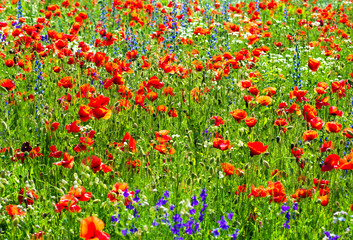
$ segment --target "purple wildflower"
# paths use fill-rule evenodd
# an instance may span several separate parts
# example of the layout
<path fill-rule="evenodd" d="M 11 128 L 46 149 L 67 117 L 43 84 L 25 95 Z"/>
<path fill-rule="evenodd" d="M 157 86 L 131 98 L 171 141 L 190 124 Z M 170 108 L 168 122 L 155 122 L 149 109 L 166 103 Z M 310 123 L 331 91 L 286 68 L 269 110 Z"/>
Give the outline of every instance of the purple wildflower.
<path fill-rule="evenodd" d="M 123 229 L 121 232 L 123 236 L 126 236 L 128 233 L 128 229 Z"/>
<path fill-rule="evenodd" d="M 159 224 L 155 219 L 152 223 L 152 226 L 157 227 Z"/>

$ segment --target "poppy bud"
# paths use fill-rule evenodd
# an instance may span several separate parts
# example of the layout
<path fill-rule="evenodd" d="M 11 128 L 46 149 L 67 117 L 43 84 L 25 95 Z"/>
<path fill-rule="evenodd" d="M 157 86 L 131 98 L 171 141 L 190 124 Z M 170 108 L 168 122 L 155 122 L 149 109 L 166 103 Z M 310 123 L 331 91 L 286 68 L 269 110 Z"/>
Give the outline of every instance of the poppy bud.
<path fill-rule="evenodd" d="M 268 162 L 264 160 L 263 163 L 266 168 L 269 168 L 270 166 Z"/>
<path fill-rule="evenodd" d="M 0 184 L 0 194 L 3 194 L 5 190 L 5 186 L 1 183 Z"/>
<path fill-rule="evenodd" d="M 349 135 L 353 136 L 353 132 L 352 131 L 347 129 L 346 131 Z"/>
<path fill-rule="evenodd" d="M 18 217 L 16 215 L 12 221 L 13 225 L 16 226 L 18 225 L 19 221 Z"/>

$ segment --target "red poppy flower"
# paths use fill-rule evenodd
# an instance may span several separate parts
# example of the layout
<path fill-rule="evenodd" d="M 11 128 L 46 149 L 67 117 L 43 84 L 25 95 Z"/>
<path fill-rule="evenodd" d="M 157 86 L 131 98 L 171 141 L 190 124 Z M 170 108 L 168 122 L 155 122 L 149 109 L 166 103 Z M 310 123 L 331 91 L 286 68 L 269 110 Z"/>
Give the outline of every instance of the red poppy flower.
<path fill-rule="evenodd" d="M 67 132 L 69 133 L 74 132 L 72 133 L 76 133 L 80 132 L 80 126 L 76 125 L 81 122 L 77 120 L 75 120 L 75 121 L 65 126 L 65 130 L 69 131 Z"/>
<path fill-rule="evenodd" d="M 171 117 L 178 117 L 177 111 L 176 111 L 174 107 L 170 110 L 169 109 L 168 115 Z"/>
<path fill-rule="evenodd" d="M 315 178 L 314 177 L 313 182 L 316 187 L 322 188 L 325 189 L 323 188 L 328 188 L 329 182 L 328 180 L 320 180 Z"/>
<path fill-rule="evenodd" d="M 310 120 L 311 127 L 317 129 L 317 130 L 321 130 L 324 124 L 323 120 L 322 119 L 318 117 L 315 117 Z"/>
<path fill-rule="evenodd" d="M 250 94 L 255 96 L 259 95 L 259 91 L 256 86 L 252 86 L 248 88 L 248 90 Z"/>
<path fill-rule="evenodd" d="M 245 120 L 245 124 L 250 128 L 254 127 L 256 125 L 257 121 L 257 119 L 252 117 L 250 118 L 246 118 Z"/>
<path fill-rule="evenodd" d="M 227 176 L 229 176 L 234 174 L 240 176 L 243 172 L 242 170 L 235 168 L 234 167 L 232 164 L 226 163 L 222 163 L 222 168 L 226 175 Z"/>
<path fill-rule="evenodd" d="M 171 96 L 175 96 L 175 93 L 172 91 L 174 91 L 172 87 L 165 87 L 163 90 L 163 95 L 166 96 L 170 95 Z"/>
<path fill-rule="evenodd" d="M 320 61 L 310 58 L 309 57 L 308 66 L 313 72 L 316 72 L 318 69 L 320 65 Z"/>
<path fill-rule="evenodd" d="M 31 240 L 43 240 L 43 235 L 44 237 L 45 233 L 46 232 L 40 231 L 37 233 L 33 233 L 31 237 Z"/>
<path fill-rule="evenodd" d="M 102 95 L 98 95 L 98 96 L 94 98 L 92 96 L 90 99 L 90 103 L 87 105 L 92 108 L 97 108 L 104 107 L 109 103 L 110 99 L 109 97 L 105 97 Z"/>
<path fill-rule="evenodd" d="M 317 117 L 317 110 L 313 106 L 306 104 L 305 106 L 304 104 L 303 113 L 304 119 L 308 122 L 310 122 L 313 118 Z"/>
<path fill-rule="evenodd" d="M 15 64 L 13 60 L 12 59 L 9 59 L 5 60 L 5 65 L 8 67 L 13 67 Z"/>
<path fill-rule="evenodd" d="M 60 89 L 62 87 L 67 88 L 71 88 L 69 89 L 73 88 L 74 85 L 72 84 L 76 81 L 72 78 L 73 77 L 67 76 L 63 78 L 59 81 L 58 85 Z"/>
<path fill-rule="evenodd" d="M 284 187 L 282 183 L 280 182 L 276 182 L 274 183 L 270 181 L 268 185 L 268 193 L 271 197 L 270 201 L 268 202 L 270 203 L 273 201 L 277 203 L 284 203 L 287 201 L 287 197 L 286 196 Z"/>
<path fill-rule="evenodd" d="M 127 197 L 123 197 L 125 198 L 124 205 L 127 206 L 131 201 L 130 199 L 129 201 L 129 196 L 134 197 L 134 192 L 128 190 L 128 186 L 127 183 L 122 183 L 116 182 L 118 183 L 115 183 L 112 190 L 108 192 L 107 197 L 110 201 L 114 202 L 115 201 L 120 201 L 119 197 L 120 195 L 123 196 L 124 191 L 130 195 Z"/>
<path fill-rule="evenodd" d="M 353 150 L 351 153 L 345 156 L 341 159 L 340 159 L 338 168 L 342 170 L 353 170 Z"/>
<path fill-rule="evenodd" d="M 218 126 L 222 124 L 222 125 L 226 122 L 219 116 L 213 116 L 209 119 L 214 120 L 215 120 L 215 126 Z"/>
<path fill-rule="evenodd" d="M 102 231 L 104 227 L 104 222 L 98 218 L 94 216 L 93 216 L 85 218 L 81 221 L 80 230 L 80 237 L 86 240 L 94 239 L 101 240 L 108 240 L 110 239 L 110 235 Z"/>
<path fill-rule="evenodd" d="M 332 149 L 334 145 L 335 144 L 331 141 L 327 142 L 324 140 L 324 142 L 321 146 L 320 148 L 320 152 L 325 152 L 329 149 Z"/>
<path fill-rule="evenodd" d="M 297 189 L 295 193 L 290 196 L 294 199 L 295 202 L 300 202 L 300 200 L 305 198 L 313 196 L 312 195 L 312 191 L 309 189 Z"/>
<path fill-rule="evenodd" d="M 329 109 L 329 114 L 334 116 L 338 116 L 342 117 L 343 113 L 343 111 L 338 110 L 338 108 L 334 106 L 331 106 Z"/>
<path fill-rule="evenodd" d="M 260 155 L 260 154 L 265 152 L 267 150 L 268 146 L 267 144 L 266 146 L 262 143 L 257 141 L 255 142 L 248 142 L 247 145 L 248 146 L 250 150 L 250 154 L 251 156 L 256 155 Z"/>
<path fill-rule="evenodd" d="M 329 198 L 328 195 L 322 195 L 324 196 L 319 196 L 318 199 L 321 205 L 323 206 L 327 206 L 329 202 Z"/>
<path fill-rule="evenodd" d="M 300 148 L 297 148 L 295 147 L 291 149 L 291 153 L 298 159 L 301 158 L 301 157 L 304 153 L 304 149 Z"/>
<path fill-rule="evenodd" d="M 82 164 L 87 165 L 91 166 L 90 167 L 93 171 L 95 173 L 102 170 L 106 173 L 109 172 L 113 171 L 112 170 L 109 166 L 105 165 L 99 157 L 92 155 L 82 160 Z"/>
<path fill-rule="evenodd" d="M 221 136 L 217 133 L 215 139 L 213 141 L 213 147 L 218 149 L 222 150 L 222 151 L 231 149 L 232 147 L 232 145 L 229 140 L 223 140 L 223 137 Z"/>
<path fill-rule="evenodd" d="M 56 131 L 58 128 L 60 124 L 61 123 L 55 122 L 53 122 L 50 127 L 51 132 L 52 131 Z"/>
<path fill-rule="evenodd" d="M 241 193 L 245 193 L 246 188 L 245 185 L 245 184 L 238 186 L 236 191 L 235 192 L 236 195 L 239 195 Z"/>
<path fill-rule="evenodd" d="M 309 141 L 313 140 L 318 137 L 318 133 L 316 131 L 312 130 L 307 130 L 309 131 L 305 131 L 303 134 L 303 140 L 305 141 Z"/>
<path fill-rule="evenodd" d="M 158 131 L 155 132 L 156 140 L 157 140 L 159 144 L 164 144 L 173 139 L 169 136 L 168 137 L 169 131 L 167 130 L 159 130 L 161 131 L 156 132 Z"/>
<path fill-rule="evenodd" d="M 109 109 L 104 108 L 106 107 L 98 107 L 100 108 L 96 108 L 92 109 L 92 113 L 95 118 L 99 120 L 100 119 L 109 119 L 111 117 L 112 111 Z"/>
<path fill-rule="evenodd" d="M 28 205 L 33 205 L 34 201 L 33 201 L 34 199 L 38 200 L 38 196 L 34 190 L 29 189 L 26 187 L 20 190 L 18 194 L 18 200 L 21 205 L 23 201 L 24 202 Z"/>
<path fill-rule="evenodd" d="M 253 100 L 253 97 L 250 95 L 245 95 L 243 98 L 246 103 L 248 103 Z"/>
<path fill-rule="evenodd" d="M 284 126 L 288 125 L 287 121 L 285 119 L 277 118 L 274 123 L 274 126 Z"/>
<path fill-rule="evenodd" d="M 294 103 L 288 108 L 287 112 L 288 110 L 288 113 L 291 113 L 289 114 L 296 113 L 299 117 L 300 113 L 299 105 L 298 105 L 295 103 Z"/>
<path fill-rule="evenodd" d="M 271 97 L 275 95 L 276 93 L 276 89 L 272 87 L 266 87 L 268 88 L 264 89 L 264 92 L 267 93 L 267 96 Z"/>
<path fill-rule="evenodd" d="M 326 130 L 329 132 L 337 133 L 341 131 L 342 124 L 335 122 L 327 122 L 325 126 Z"/>
<path fill-rule="evenodd" d="M 26 215 L 26 213 L 22 211 L 19 207 L 20 206 L 11 205 L 11 204 L 7 206 L 6 207 L 6 211 L 10 216 L 12 220 L 14 217 L 15 216 L 21 216 Z"/>
<path fill-rule="evenodd" d="M 252 84 L 251 81 L 247 80 L 242 80 L 242 82 L 241 83 L 243 88 L 250 88 Z"/>
<path fill-rule="evenodd" d="M 247 113 L 243 110 L 235 109 L 237 110 L 235 110 L 229 113 L 233 116 L 234 119 L 238 121 L 238 123 L 241 123 L 239 122 L 247 117 Z"/>
<path fill-rule="evenodd" d="M 15 85 L 14 81 L 13 81 L 9 79 L 2 79 L 0 82 L 1 82 L 0 85 L 1 87 L 5 88 L 9 91 L 11 91 L 15 89 Z"/>
<path fill-rule="evenodd" d="M 110 60 L 109 59 L 108 55 L 107 57 L 105 53 L 97 52 L 92 59 L 95 64 L 97 67 L 101 67 L 105 62 L 106 61 Z"/>
<path fill-rule="evenodd" d="M 64 154 L 64 159 L 62 161 L 54 163 L 52 164 L 60 166 L 61 165 L 66 168 L 72 169 L 72 168 L 74 164 L 74 157 L 69 155 L 66 151 Z"/>
<path fill-rule="evenodd" d="M 55 204 L 55 212 L 59 213 L 60 212 L 65 209 L 68 211 L 73 212 L 79 213 L 81 212 L 81 208 L 77 205 L 76 204 L 78 201 L 79 200 L 72 195 L 73 194 L 69 194 L 67 195 L 63 195 L 65 196 L 61 197 L 59 203 Z"/>
<path fill-rule="evenodd" d="M 339 162 L 340 162 L 340 157 L 336 154 L 331 154 L 325 159 L 324 164 L 321 169 L 321 172 L 331 171 L 333 169 L 337 167 Z"/>
<path fill-rule="evenodd" d="M 262 185 L 257 188 L 253 185 L 251 187 L 251 192 L 248 196 L 249 199 L 251 196 L 258 197 L 265 197 L 269 195 L 267 189 L 262 186 Z"/>
<path fill-rule="evenodd" d="M 298 102 L 307 101 L 310 100 L 304 96 L 307 94 L 307 90 L 299 90 L 297 86 L 295 86 L 293 90 L 294 91 L 290 91 L 290 99 L 296 98 L 297 103 Z"/>
<path fill-rule="evenodd" d="M 272 102 L 272 98 L 268 96 L 260 96 L 256 97 L 256 102 L 260 104 L 262 106 L 267 106 L 271 104 Z"/>
<path fill-rule="evenodd" d="M 145 87 L 149 88 L 153 86 L 153 87 L 157 89 L 161 89 L 164 85 L 164 83 L 159 80 L 156 76 L 152 76 L 147 83 L 147 86 Z"/>
<path fill-rule="evenodd" d="M 90 192 L 86 192 L 85 188 L 82 186 L 75 188 L 73 185 L 68 192 L 69 195 L 73 195 L 79 201 L 89 201 L 90 197 L 91 199 L 92 193 Z"/>
<path fill-rule="evenodd" d="M 152 91 L 151 89 L 147 94 L 146 96 L 151 102 L 155 101 L 158 97 L 158 94 L 157 93 Z"/>
<path fill-rule="evenodd" d="M 53 146 L 50 146 L 50 151 L 51 151 L 48 157 L 51 158 L 49 157 L 60 158 L 62 157 L 62 151 L 58 151 L 55 145 L 51 145 Z"/>

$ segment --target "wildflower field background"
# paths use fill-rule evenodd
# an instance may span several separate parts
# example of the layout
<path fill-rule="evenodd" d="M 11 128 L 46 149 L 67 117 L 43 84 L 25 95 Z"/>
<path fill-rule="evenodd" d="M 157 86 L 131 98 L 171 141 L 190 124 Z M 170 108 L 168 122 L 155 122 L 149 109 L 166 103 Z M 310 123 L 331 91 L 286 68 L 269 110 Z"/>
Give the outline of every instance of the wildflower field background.
<path fill-rule="evenodd" d="M 353 167 L 353 121 L 353 99 L 351 86 L 353 79 L 353 16 L 352 1 L 288 0 L 226 1 L 186 0 L 173 1 L 143 0 L 42 1 L 0 0 L 0 7 L 0 176 L 0 239 L 215 239 L 352 239 L 353 209 L 352 173 Z"/>

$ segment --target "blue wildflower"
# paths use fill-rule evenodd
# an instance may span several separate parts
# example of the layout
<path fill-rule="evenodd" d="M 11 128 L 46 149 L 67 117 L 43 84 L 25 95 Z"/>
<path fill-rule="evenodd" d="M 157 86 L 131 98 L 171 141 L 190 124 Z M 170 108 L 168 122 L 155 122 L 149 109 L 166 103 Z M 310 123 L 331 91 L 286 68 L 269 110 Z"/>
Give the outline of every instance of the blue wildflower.
<path fill-rule="evenodd" d="M 219 235 L 218 228 L 214 229 L 213 229 L 211 233 L 212 233 L 215 238 L 218 238 Z"/>
<path fill-rule="evenodd" d="M 233 240 L 236 240 L 238 235 L 239 235 L 239 231 L 237 228 L 234 233 L 231 235 L 228 236 L 232 237 Z"/>
<path fill-rule="evenodd" d="M 222 230 L 227 230 L 229 227 L 229 225 L 228 225 L 226 220 L 225 219 L 223 215 L 221 218 L 222 219 L 216 222 L 220 224 L 220 228 L 222 228 Z"/>

